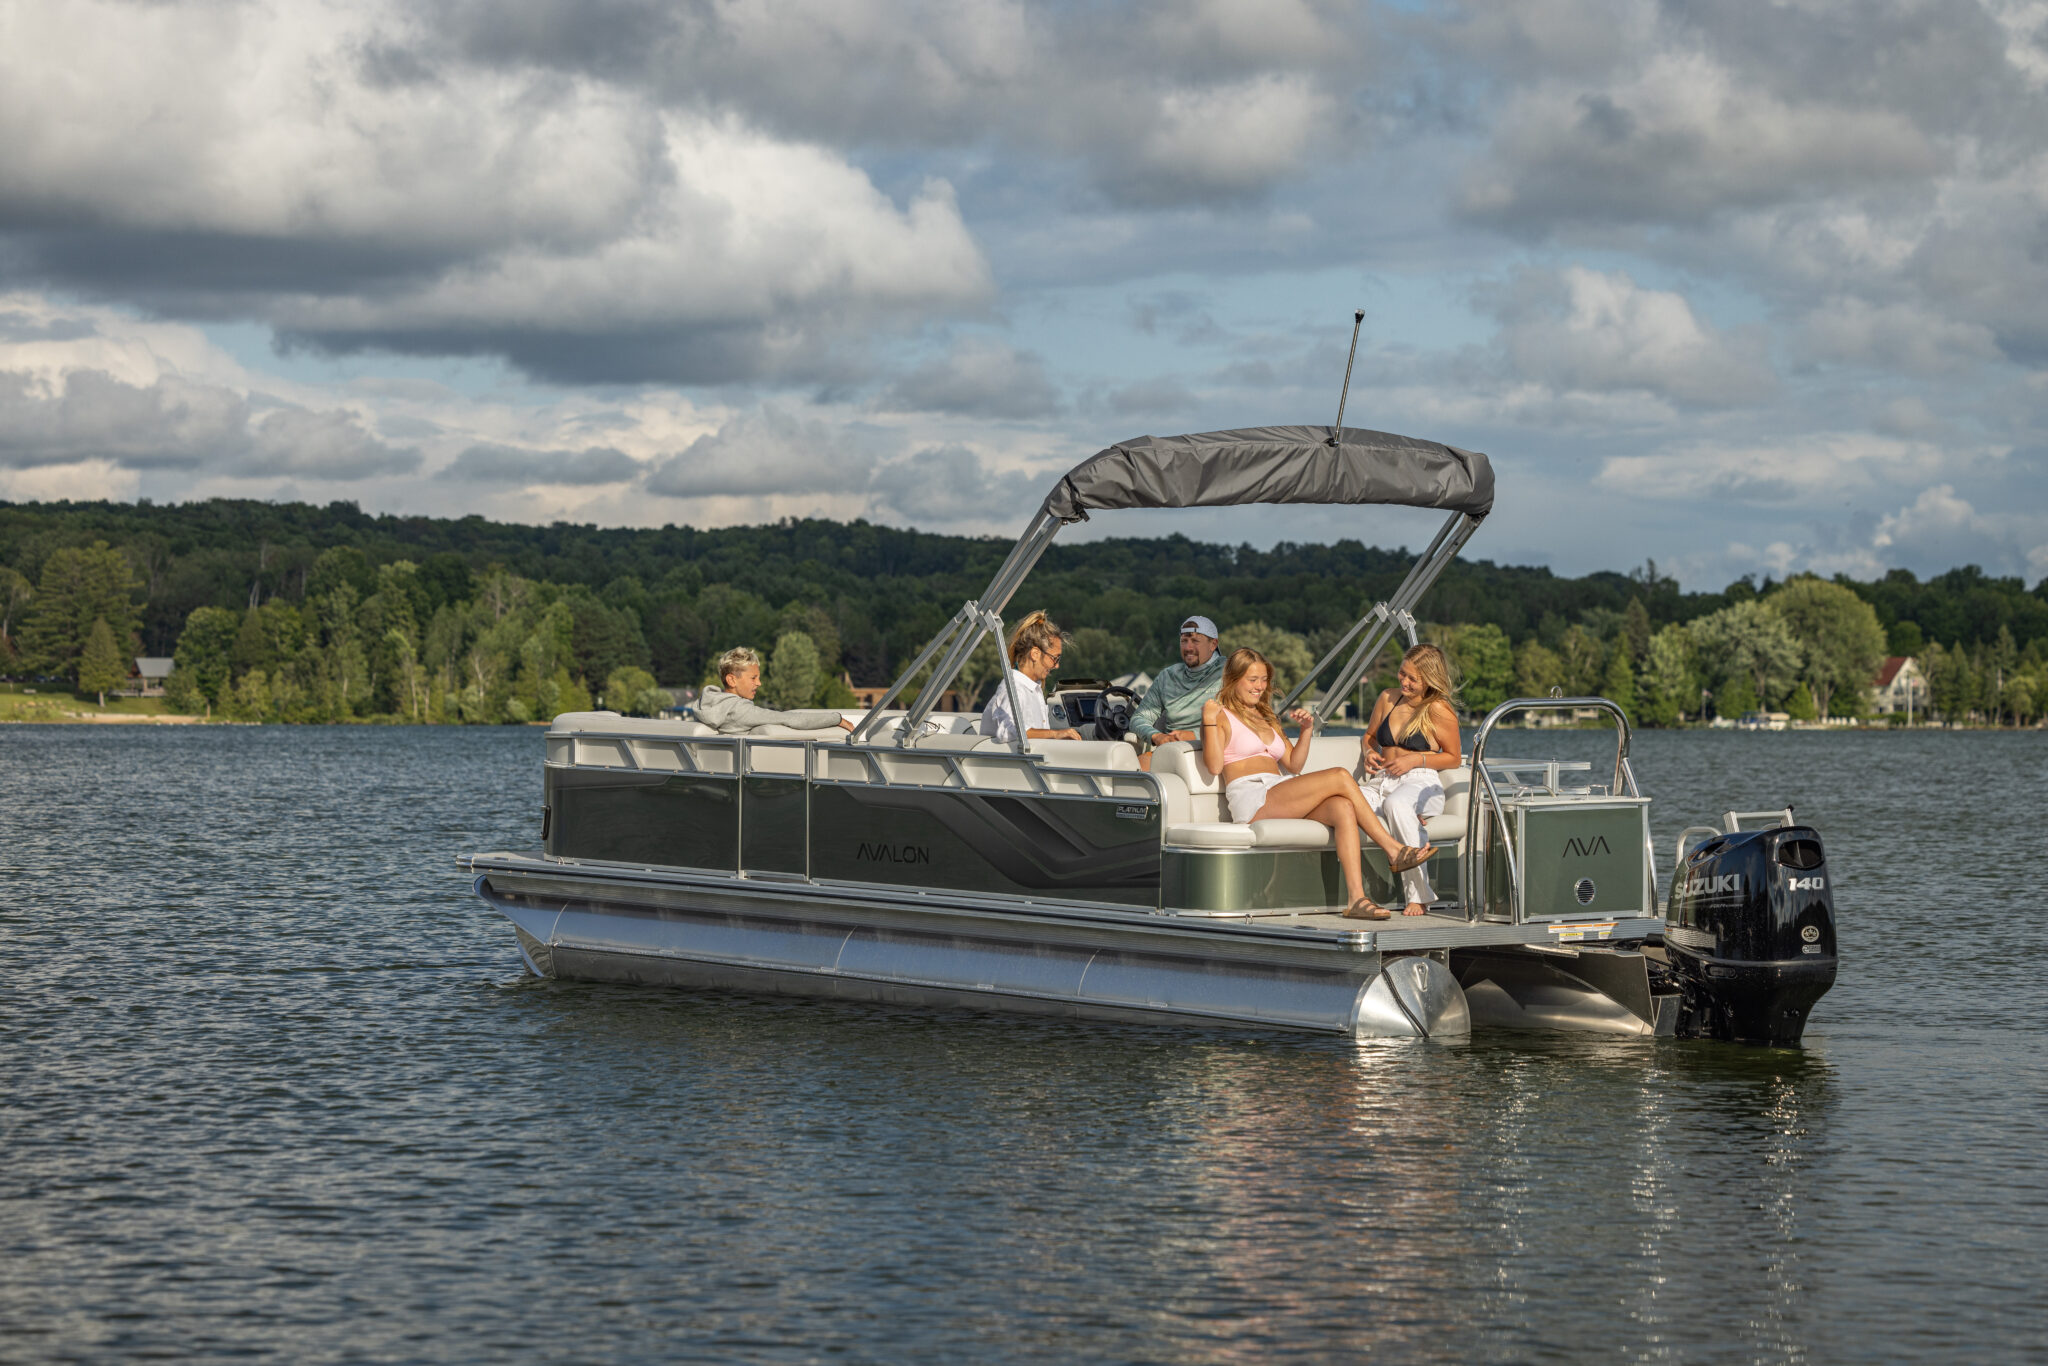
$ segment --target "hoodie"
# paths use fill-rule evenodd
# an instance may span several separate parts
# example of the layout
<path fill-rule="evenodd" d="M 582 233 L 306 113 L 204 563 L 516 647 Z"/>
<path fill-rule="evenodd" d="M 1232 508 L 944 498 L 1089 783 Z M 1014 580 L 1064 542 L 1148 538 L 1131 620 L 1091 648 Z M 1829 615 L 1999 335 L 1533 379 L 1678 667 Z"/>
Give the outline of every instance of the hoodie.
<path fill-rule="evenodd" d="M 842 719 L 839 711 L 812 709 L 782 711 L 760 706 L 716 685 L 706 687 L 692 709 L 697 720 L 716 728 L 721 734 L 737 734 L 777 724 L 795 730 L 821 730 L 837 727 Z"/>

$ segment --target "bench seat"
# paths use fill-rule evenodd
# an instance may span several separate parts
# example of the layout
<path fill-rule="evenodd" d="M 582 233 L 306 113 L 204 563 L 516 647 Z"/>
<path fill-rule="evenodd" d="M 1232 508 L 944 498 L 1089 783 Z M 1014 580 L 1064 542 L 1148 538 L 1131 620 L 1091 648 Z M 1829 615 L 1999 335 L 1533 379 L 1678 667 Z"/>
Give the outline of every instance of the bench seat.
<path fill-rule="evenodd" d="M 1220 783 L 1203 765 L 1199 752 L 1188 742 L 1172 742 L 1156 749 L 1152 771 L 1159 779 L 1166 806 L 1164 843 L 1170 847 L 1208 849 L 1333 849 L 1335 837 L 1328 827 L 1306 819 L 1268 820 L 1242 825 L 1228 821 Z M 1425 837 L 1438 846 L 1458 846 L 1465 836 L 1470 779 L 1469 766 L 1441 773 L 1446 793 L 1445 811 L 1425 822 Z M 1318 737 L 1311 742 L 1310 757 L 1304 772 L 1334 767 L 1350 770 L 1356 778 L 1363 755 L 1356 737 Z"/>

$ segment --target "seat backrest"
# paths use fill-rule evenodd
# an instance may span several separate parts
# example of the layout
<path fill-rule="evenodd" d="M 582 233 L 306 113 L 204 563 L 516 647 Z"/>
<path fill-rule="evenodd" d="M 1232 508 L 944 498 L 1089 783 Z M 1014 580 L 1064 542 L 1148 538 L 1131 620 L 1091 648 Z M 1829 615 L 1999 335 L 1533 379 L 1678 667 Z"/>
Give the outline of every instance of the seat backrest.
<path fill-rule="evenodd" d="M 1029 752 L 1044 756 L 1049 764 L 1056 767 L 1113 771 L 1137 771 L 1138 759 L 1134 749 L 1120 741 L 1059 740 L 1035 739 L 1026 742 Z"/>
<path fill-rule="evenodd" d="M 1174 777 L 1187 794 L 1186 822 L 1219 822 L 1227 820 L 1220 781 L 1208 771 L 1195 747 L 1187 741 L 1173 741 L 1154 750 L 1152 769 L 1153 774 Z"/>

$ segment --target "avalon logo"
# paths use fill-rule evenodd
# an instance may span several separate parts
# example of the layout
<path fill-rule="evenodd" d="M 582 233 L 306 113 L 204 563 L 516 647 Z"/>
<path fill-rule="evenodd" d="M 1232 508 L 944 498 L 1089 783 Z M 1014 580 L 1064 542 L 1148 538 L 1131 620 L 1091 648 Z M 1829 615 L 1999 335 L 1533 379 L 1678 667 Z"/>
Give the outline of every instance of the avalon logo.
<path fill-rule="evenodd" d="M 857 848 L 856 861 L 864 861 L 915 864 L 929 864 L 931 860 L 929 847 L 906 844 L 899 845 L 877 842 L 861 842 Z"/>
<path fill-rule="evenodd" d="M 1573 837 L 1568 840 L 1561 858 L 1569 858 L 1575 856 L 1585 857 L 1597 854 L 1607 854 L 1611 852 L 1605 837 L 1596 837 L 1589 842 Z"/>
<path fill-rule="evenodd" d="M 1740 893 L 1742 889 L 1742 878 L 1740 873 L 1690 878 L 1682 890 L 1683 894 L 1689 896 L 1712 895 L 1723 893 Z"/>

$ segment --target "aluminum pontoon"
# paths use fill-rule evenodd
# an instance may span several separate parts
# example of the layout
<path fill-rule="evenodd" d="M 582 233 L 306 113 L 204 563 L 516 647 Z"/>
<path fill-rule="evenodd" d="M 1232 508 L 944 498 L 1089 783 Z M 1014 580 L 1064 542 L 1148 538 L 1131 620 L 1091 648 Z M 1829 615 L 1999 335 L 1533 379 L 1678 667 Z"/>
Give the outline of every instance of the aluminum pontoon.
<path fill-rule="evenodd" d="M 1450 514 L 1396 593 L 1367 611 L 1281 706 L 1307 704 L 1319 720 L 1308 766 L 1358 769 L 1359 738 L 1319 733 L 1390 641 L 1415 641 L 1414 608 L 1492 509 L 1494 476 L 1487 456 L 1436 443 L 1346 427 L 1278 427 L 1126 441 L 1092 456 L 1059 480 L 985 592 L 962 607 L 851 732 L 721 735 L 703 724 L 581 712 L 557 717 L 546 735 L 542 852 L 465 855 L 477 895 L 512 922 L 526 967 L 543 976 L 1139 1020 L 1201 1021 L 1357 1036 L 1462 1037 L 1474 1023 L 1643 1035 L 1687 1033 L 1792 1043 L 1834 972 L 1833 920 L 1817 835 L 1805 827 L 1694 827 L 1681 842 L 1670 933 L 1656 891 L 1647 809 L 1630 767 L 1628 718 L 1605 699 L 1518 699 L 1495 709 L 1478 727 L 1467 766 L 1443 774 L 1448 803 L 1427 825 L 1438 901 L 1425 916 L 1349 921 L 1330 830 L 1310 820 L 1228 823 L 1220 785 L 1185 742 L 1161 746 L 1148 773 L 1125 742 L 984 739 L 969 716 L 932 713 L 983 635 L 1003 641 L 1002 611 L 1059 530 L 1097 511 L 1274 503 L 1391 504 Z M 1487 758 L 1498 725 L 1532 710 L 1599 708 L 1616 724 L 1613 766 Z M 1401 895 L 1378 849 L 1365 846 L 1368 892 L 1383 902 Z"/>

